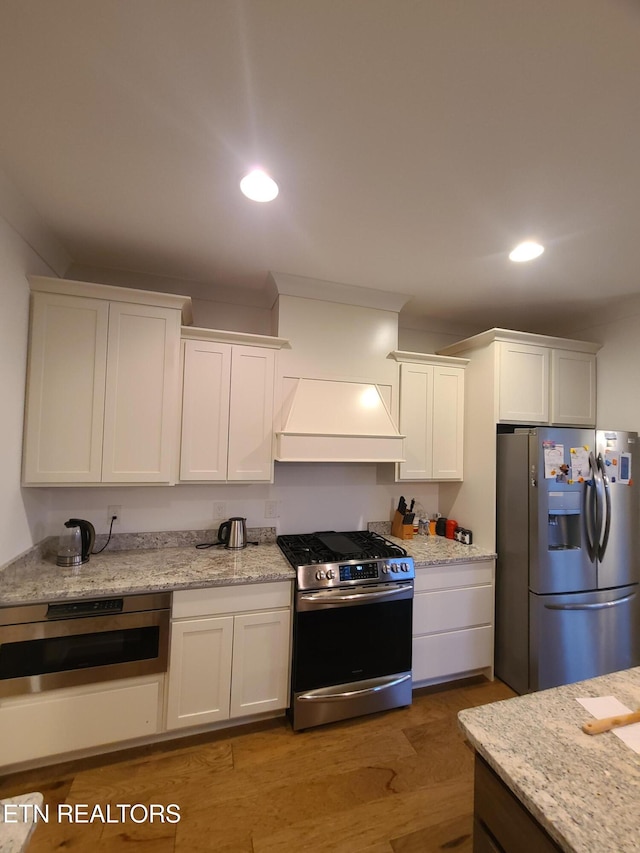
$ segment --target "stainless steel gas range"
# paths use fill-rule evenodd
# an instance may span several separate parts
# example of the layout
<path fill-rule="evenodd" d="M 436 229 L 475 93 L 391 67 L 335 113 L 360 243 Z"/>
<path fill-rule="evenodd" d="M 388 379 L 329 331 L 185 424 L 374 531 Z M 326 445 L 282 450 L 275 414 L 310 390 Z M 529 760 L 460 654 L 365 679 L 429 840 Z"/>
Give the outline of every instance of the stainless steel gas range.
<path fill-rule="evenodd" d="M 377 534 L 366 531 L 342 532 L 326 531 L 311 534 L 278 536 L 277 543 L 296 571 L 291 698 L 290 715 L 293 729 L 298 730 L 343 719 L 412 704 L 411 658 L 414 563 L 403 548 Z"/>

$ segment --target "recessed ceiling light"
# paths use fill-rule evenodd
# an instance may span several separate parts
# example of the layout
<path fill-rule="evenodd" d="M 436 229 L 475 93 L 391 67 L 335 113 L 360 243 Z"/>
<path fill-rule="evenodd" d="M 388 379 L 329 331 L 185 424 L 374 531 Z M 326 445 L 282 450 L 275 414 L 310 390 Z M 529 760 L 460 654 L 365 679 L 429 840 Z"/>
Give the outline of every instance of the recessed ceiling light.
<path fill-rule="evenodd" d="M 240 180 L 240 187 L 243 194 L 250 199 L 259 202 L 267 202 L 276 198 L 279 192 L 278 184 L 261 169 L 254 169 Z"/>
<path fill-rule="evenodd" d="M 509 255 L 509 259 L 515 262 L 522 262 L 531 260 L 541 255 L 544 251 L 544 247 L 541 245 L 533 241 L 525 241 L 515 247 Z"/>

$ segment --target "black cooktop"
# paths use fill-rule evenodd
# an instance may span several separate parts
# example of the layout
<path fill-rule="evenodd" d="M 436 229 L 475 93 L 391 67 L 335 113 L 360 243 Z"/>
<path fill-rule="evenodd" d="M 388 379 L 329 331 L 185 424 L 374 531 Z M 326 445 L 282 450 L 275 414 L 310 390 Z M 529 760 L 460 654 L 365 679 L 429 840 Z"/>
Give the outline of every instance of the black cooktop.
<path fill-rule="evenodd" d="M 406 556 L 407 552 L 401 547 L 391 542 L 380 535 L 369 531 L 355 531 L 347 532 L 324 531 L 315 533 L 277 536 L 277 543 L 285 556 L 293 567 L 312 564 L 334 563 L 345 560 L 371 560 L 392 557 Z"/>

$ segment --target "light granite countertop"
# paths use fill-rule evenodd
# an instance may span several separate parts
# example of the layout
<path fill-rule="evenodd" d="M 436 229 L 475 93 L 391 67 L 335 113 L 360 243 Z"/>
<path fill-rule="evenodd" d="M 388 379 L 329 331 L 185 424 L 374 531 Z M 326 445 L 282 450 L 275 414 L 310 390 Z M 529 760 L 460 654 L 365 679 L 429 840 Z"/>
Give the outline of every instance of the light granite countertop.
<path fill-rule="evenodd" d="M 194 545 L 178 547 L 147 548 L 109 552 L 93 555 L 87 563 L 77 568 L 60 568 L 55 563 L 55 556 L 45 557 L 25 565 L 8 566 L 0 575 L 0 607 L 23 604 L 174 590 L 294 579 L 294 572 L 276 544 L 263 543 L 238 551 L 226 550 L 222 548 L 196 549 Z"/>
<path fill-rule="evenodd" d="M 0 800 L 0 853 L 21 853 L 26 850 L 29 839 L 36 825 L 35 808 L 41 808 L 43 804 L 43 795 L 38 792 L 31 793 Z"/>
<path fill-rule="evenodd" d="M 634 853 L 640 848 L 640 757 L 611 732 L 593 736 L 581 732 L 582 724 L 594 718 L 576 701 L 577 698 L 613 696 L 633 711 L 640 707 L 640 666 L 628 670 L 459 712 L 459 724 L 471 744 L 563 850 L 573 853 Z"/>
<path fill-rule="evenodd" d="M 76 568 L 57 567 L 55 559 L 56 538 L 45 542 L 0 570 L 0 607 L 92 597 L 99 597 L 294 579 L 295 573 L 275 543 L 276 531 L 272 528 L 257 528 L 248 530 L 249 542 L 258 542 L 238 551 L 226 550 L 223 546 L 197 550 L 195 544 L 212 540 L 212 531 L 183 531 L 162 533 L 122 534 L 113 538 L 104 552 L 93 554 L 88 563 Z M 439 536 L 417 536 L 410 540 L 400 540 L 388 534 L 389 523 L 371 523 L 370 527 L 405 548 L 414 559 L 416 567 L 492 559 L 496 555 L 472 545 L 468 546 Z M 101 536 L 96 539 L 95 550 L 101 548 L 107 538 Z"/>
<path fill-rule="evenodd" d="M 482 561 L 494 559 L 497 554 L 473 545 L 465 545 L 441 536 L 430 536 L 416 535 L 411 539 L 404 540 L 391 536 L 386 537 L 403 547 L 413 559 L 416 567 L 440 564 Z"/>

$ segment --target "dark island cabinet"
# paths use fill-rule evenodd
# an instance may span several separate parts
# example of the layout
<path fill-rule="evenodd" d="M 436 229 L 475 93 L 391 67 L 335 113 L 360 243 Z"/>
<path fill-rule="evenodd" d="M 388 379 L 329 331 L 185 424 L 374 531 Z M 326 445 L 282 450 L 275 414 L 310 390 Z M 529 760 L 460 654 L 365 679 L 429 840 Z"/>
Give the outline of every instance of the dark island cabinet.
<path fill-rule="evenodd" d="M 474 787 L 474 825 L 473 848 L 474 853 L 556 853 L 561 849 L 481 757 L 476 752 Z"/>

